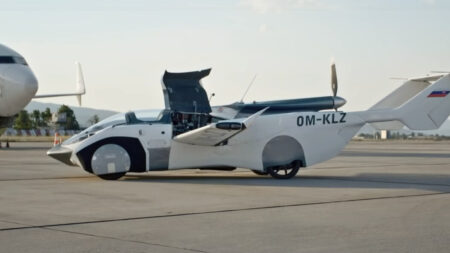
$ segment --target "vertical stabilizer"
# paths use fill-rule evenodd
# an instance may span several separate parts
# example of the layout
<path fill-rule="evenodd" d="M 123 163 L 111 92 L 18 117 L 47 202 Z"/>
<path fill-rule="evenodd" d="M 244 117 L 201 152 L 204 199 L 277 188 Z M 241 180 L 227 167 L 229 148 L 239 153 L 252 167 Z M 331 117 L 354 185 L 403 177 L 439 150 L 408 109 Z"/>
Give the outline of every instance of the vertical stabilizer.
<path fill-rule="evenodd" d="M 412 85 L 407 96 L 398 92 L 404 90 L 403 86 L 381 101 L 378 105 L 383 104 L 382 102 L 389 101 L 389 105 L 385 102 L 386 107 L 380 108 L 375 108 L 359 113 L 360 117 L 366 122 L 379 124 L 379 122 L 388 123 L 395 121 L 405 125 L 412 130 L 430 130 L 439 128 L 450 114 L 450 74 L 440 78 L 432 84 L 423 84 L 423 90 L 416 94 L 410 91 L 413 89 L 418 90 L 422 89 L 420 84 Z M 408 97 L 412 97 L 405 102 L 402 102 Z M 412 84 L 409 81 L 404 84 Z M 395 109 L 390 106 L 396 107 Z"/>
<path fill-rule="evenodd" d="M 398 111 L 401 116 L 401 120 L 410 130 L 429 130 L 439 128 L 448 117 L 450 114 L 450 75 L 446 75 L 438 80 L 433 84 L 429 86 L 400 107 L 399 106 Z"/>
<path fill-rule="evenodd" d="M 81 96 L 85 94 L 86 93 L 84 79 L 82 71 L 81 64 L 78 62 L 76 62 L 77 70 L 77 78 L 76 82 L 77 88 L 77 92 L 78 94 L 76 95 L 79 106 L 83 105 L 82 104 L 82 100 Z"/>
<path fill-rule="evenodd" d="M 401 86 L 370 108 L 370 110 L 385 109 L 394 109 L 399 107 L 418 94 L 431 85 L 435 81 L 442 77 L 444 75 L 437 75 L 433 76 L 430 76 L 418 78 L 412 78 L 408 80 Z M 400 129 L 405 125 L 399 121 L 390 121 L 384 122 L 372 123 L 372 126 L 380 130 L 396 130 Z"/>

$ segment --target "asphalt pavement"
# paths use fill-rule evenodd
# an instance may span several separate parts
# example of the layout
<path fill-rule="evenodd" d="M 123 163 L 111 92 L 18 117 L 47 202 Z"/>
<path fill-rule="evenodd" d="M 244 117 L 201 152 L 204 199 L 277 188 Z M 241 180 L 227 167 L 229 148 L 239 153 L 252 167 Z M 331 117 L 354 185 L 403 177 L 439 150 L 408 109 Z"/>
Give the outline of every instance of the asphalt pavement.
<path fill-rule="evenodd" d="M 104 181 L 85 172 L 80 168 L 64 165 L 46 156 L 50 143 L 11 143 L 11 149 L 0 149 L 0 252 L 256 252 L 450 252 L 450 141 L 352 142 L 338 157 L 326 162 L 300 171 L 297 177 L 289 180 L 276 180 L 266 176 L 258 176 L 244 169 L 229 172 L 221 171 L 187 170 L 128 175 L 118 181 Z"/>

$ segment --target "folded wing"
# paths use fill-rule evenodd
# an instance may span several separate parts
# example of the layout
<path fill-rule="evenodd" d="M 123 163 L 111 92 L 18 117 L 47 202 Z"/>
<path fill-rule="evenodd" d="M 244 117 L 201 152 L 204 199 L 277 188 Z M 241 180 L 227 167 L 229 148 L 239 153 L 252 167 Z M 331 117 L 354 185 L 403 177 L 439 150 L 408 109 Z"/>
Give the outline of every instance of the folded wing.
<path fill-rule="evenodd" d="M 249 126 L 253 123 L 255 119 L 259 117 L 262 113 L 269 108 L 266 108 L 246 118 L 220 121 L 179 135 L 174 138 L 174 141 L 193 145 L 208 146 L 217 146 L 221 145 L 225 143 L 231 138 L 243 131 L 249 128 Z"/>

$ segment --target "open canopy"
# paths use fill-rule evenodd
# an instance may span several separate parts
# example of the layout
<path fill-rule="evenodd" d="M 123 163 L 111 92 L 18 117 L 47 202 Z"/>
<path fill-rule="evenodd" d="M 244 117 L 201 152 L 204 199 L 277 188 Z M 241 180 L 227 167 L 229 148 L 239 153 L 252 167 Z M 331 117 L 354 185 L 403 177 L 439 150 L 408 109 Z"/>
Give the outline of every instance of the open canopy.
<path fill-rule="evenodd" d="M 163 76 L 162 83 L 166 109 L 169 109 L 174 111 L 190 113 L 210 113 L 211 109 L 206 92 L 200 83 L 201 79 L 209 75 L 211 69 L 206 69 L 204 70 L 191 72 L 177 73 L 165 72 Z"/>

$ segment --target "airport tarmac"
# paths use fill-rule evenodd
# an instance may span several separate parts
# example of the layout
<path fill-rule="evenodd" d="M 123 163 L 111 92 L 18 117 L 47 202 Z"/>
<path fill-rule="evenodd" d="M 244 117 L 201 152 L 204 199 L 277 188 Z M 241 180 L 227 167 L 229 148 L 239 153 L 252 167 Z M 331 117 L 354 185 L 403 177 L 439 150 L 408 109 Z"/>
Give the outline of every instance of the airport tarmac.
<path fill-rule="evenodd" d="M 259 176 L 242 169 L 230 172 L 190 170 L 129 175 L 118 181 L 105 181 L 86 173 L 80 168 L 66 166 L 46 156 L 45 152 L 52 144 L 42 143 L 12 143 L 12 149 L 0 149 L 0 252 L 295 252 L 450 252 L 450 141 L 351 142 L 338 157 L 300 172 L 297 177 L 289 180 L 276 180 L 269 177 Z"/>

